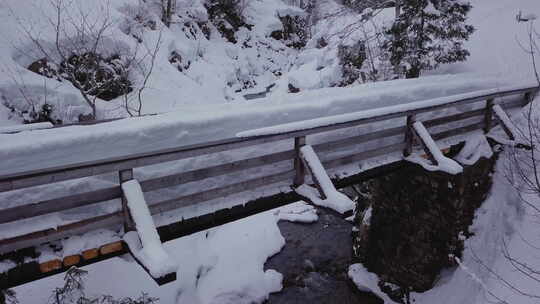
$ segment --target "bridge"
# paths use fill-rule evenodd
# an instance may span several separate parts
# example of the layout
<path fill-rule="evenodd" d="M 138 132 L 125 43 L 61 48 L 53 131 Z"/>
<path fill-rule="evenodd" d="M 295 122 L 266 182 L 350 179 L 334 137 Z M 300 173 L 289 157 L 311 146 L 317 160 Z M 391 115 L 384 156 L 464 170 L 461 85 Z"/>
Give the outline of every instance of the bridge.
<path fill-rule="evenodd" d="M 499 124 L 508 138 L 507 143 L 520 144 L 515 128 L 507 114 L 528 104 L 538 92 L 538 87 L 515 87 L 507 89 L 483 91 L 328 117 L 245 131 L 232 138 L 152 152 L 0 175 L 0 192 L 14 192 L 34 187 L 111 174 L 117 175 L 115 186 L 4 208 L 0 200 L 0 224 L 28 225 L 32 219 L 59 212 L 95 206 L 101 203 L 115 204 L 114 212 L 91 216 L 58 226 L 0 238 L 0 262 L 10 261 L 12 267 L 0 269 L 0 288 L 9 288 L 66 271 L 73 266 L 79 267 L 128 253 L 161 285 L 176 279 L 176 272 L 161 247 L 161 243 L 185 236 L 301 200 L 311 201 L 335 198 L 335 190 L 399 168 L 407 161 L 413 161 L 413 156 L 422 156 L 428 165 L 445 171 L 443 164 L 449 161 L 459 168 L 459 164 L 447 158 L 441 151 L 452 143 L 462 142 L 471 132 L 481 131 L 487 133 Z M 188 159 L 202 159 L 206 156 L 226 152 L 240 155 L 245 151 L 263 145 L 264 154 L 218 164 L 208 163 L 200 168 L 141 179 L 134 170 L 150 166 Z M 103 229 L 114 231 L 119 237 L 66 256 L 45 258 L 39 253 L 68 238 Z M 220 178 L 210 188 L 198 189 L 192 193 L 150 202 L 146 197 L 152 192 L 246 172 L 249 178 L 239 181 L 233 178 Z M 304 184 L 312 184 L 315 195 L 309 195 L 304 191 L 296 191 Z M 203 206 L 196 215 L 183 214 L 182 209 Z M 376 131 L 365 133 L 360 132 L 365 125 L 376 126 Z M 175 211 L 175 216 L 166 221 L 156 219 Z M 223 198 L 234 200 L 236 204 L 223 206 Z M 342 173 L 331 179 L 329 173 L 333 171 Z M 264 174 L 249 175 L 254 169 Z"/>

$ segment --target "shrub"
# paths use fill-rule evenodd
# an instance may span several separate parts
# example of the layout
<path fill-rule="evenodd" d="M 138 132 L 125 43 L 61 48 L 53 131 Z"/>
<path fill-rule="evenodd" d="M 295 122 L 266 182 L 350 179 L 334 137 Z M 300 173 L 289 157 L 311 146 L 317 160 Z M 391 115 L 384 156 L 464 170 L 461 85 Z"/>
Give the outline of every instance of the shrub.
<path fill-rule="evenodd" d="M 132 91 L 132 85 L 128 78 L 129 66 L 129 60 L 124 56 L 116 54 L 106 57 L 91 52 L 87 52 L 82 54 L 73 54 L 63 61 L 57 66 L 51 63 L 45 58 L 39 59 L 28 66 L 29 70 L 38 74 L 61 81 L 65 79 L 69 81 L 77 88 L 83 91 L 87 94 L 105 100 L 111 100 L 128 93 Z"/>
<path fill-rule="evenodd" d="M 342 78 L 340 86 L 344 86 L 352 84 L 358 80 L 361 76 L 363 79 L 361 80 L 365 81 L 365 76 L 363 76 L 362 66 L 367 58 L 366 49 L 365 45 L 361 40 L 355 44 L 351 46 L 341 45 L 338 46 L 338 56 L 342 70 Z"/>
<path fill-rule="evenodd" d="M 251 26 L 245 22 L 242 12 L 245 7 L 245 1 L 241 0 L 207 0 L 205 6 L 208 12 L 209 18 L 214 25 L 223 36 L 231 43 L 236 43 L 235 33 L 241 27 L 251 28 Z"/>

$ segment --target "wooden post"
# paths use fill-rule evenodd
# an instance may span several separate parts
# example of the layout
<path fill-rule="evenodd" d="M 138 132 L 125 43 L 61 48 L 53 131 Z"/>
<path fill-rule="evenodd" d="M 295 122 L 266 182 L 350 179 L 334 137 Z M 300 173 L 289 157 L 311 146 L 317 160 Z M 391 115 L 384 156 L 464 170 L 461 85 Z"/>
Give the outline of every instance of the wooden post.
<path fill-rule="evenodd" d="M 303 184 L 304 184 L 305 180 L 306 169 L 304 165 L 303 161 L 300 155 L 300 148 L 305 145 L 306 145 L 306 139 L 305 135 L 300 137 L 295 137 L 295 155 L 294 164 L 295 176 L 293 184 L 294 187 L 298 187 Z"/>
<path fill-rule="evenodd" d="M 131 217 L 128 206 L 127 205 L 127 199 L 123 193 L 122 198 L 122 209 L 124 221 L 124 232 L 132 231 L 135 230 L 135 225 L 132 218 Z M 133 169 L 126 169 L 128 170 L 123 170 L 119 171 L 119 180 L 120 184 L 133 179 Z"/>
<path fill-rule="evenodd" d="M 323 200 L 327 199 L 327 196 L 323 187 L 321 183 L 321 178 L 326 185 L 333 185 L 323 166 L 318 157 L 312 149 L 313 153 L 311 158 L 313 162 L 318 162 L 318 164 L 323 170 L 322 172 L 317 170 L 312 166 L 316 166 L 316 164 L 308 162 L 305 154 L 301 154 L 301 159 L 303 163 L 304 167 L 310 174 L 319 194 L 320 198 Z M 303 153 L 309 153 L 308 151 Z"/>
<path fill-rule="evenodd" d="M 412 153 L 413 146 L 414 142 L 414 138 L 413 123 L 414 123 L 416 119 L 415 115 L 409 115 L 407 116 L 406 127 L 407 127 L 405 135 L 405 140 L 406 146 L 403 152 L 404 157 L 409 157 Z"/>
<path fill-rule="evenodd" d="M 395 0 L 395 15 L 394 24 L 396 24 L 401 14 L 401 0 Z M 401 72 L 400 69 L 400 65 L 399 63 L 395 63 L 394 68 L 395 77 L 400 77 L 398 76 Z M 395 41 L 399 41 L 401 37 L 400 38 L 400 33 L 396 32 L 394 35 L 394 39 Z"/>
<path fill-rule="evenodd" d="M 494 99 L 492 98 L 486 100 L 486 110 L 484 120 L 485 125 L 484 130 L 485 133 L 488 133 L 491 129 L 493 125 L 493 113 Z"/>
<path fill-rule="evenodd" d="M 438 162 L 435 158 L 432 152 L 421 137 L 416 134 L 418 133 L 414 132 L 415 137 L 417 137 L 419 142 L 423 149 L 426 154 L 426 155 L 430 162 L 431 160 L 432 165 L 437 166 L 438 164 Z"/>
<path fill-rule="evenodd" d="M 497 105 L 493 107 L 493 109 L 494 113 L 500 123 L 502 128 L 507 136 L 512 141 L 516 140 L 516 138 L 517 134 L 514 134 L 512 126 L 514 125 L 506 113 L 500 106 L 501 105 Z"/>
<path fill-rule="evenodd" d="M 528 92 L 524 94 L 524 98 L 526 103 L 527 104 L 531 102 L 532 102 L 533 96 L 532 92 Z"/>

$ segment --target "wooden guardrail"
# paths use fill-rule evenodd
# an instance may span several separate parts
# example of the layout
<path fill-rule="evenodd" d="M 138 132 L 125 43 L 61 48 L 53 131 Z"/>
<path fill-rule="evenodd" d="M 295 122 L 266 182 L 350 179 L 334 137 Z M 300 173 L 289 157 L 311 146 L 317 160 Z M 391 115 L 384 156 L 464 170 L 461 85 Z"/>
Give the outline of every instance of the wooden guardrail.
<path fill-rule="evenodd" d="M 265 155 L 139 181 L 143 192 L 147 192 L 211 178 L 287 161 L 295 165 L 290 169 L 280 172 L 239 182 L 219 184 L 210 189 L 203 189 L 199 192 L 153 203 L 149 207 L 151 214 L 155 215 L 192 205 L 198 204 L 242 192 L 254 190 L 279 182 L 287 182 L 291 185 L 302 184 L 305 171 L 299 158 L 299 149 L 306 141 L 306 137 L 324 132 L 357 126 L 399 118 L 404 118 L 400 124 L 370 133 L 328 141 L 312 145 L 315 151 L 319 154 L 381 139 L 403 135 L 405 140 L 397 143 L 379 146 L 368 150 L 323 161 L 324 168 L 329 169 L 400 151 L 407 155 L 412 152 L 413 142 L 410 132 L 412 122 L 421 114 L 462 105 L 478 105 L 476 109 L 427 120 L 422 122 L 426 128 L 438 127 L 473 118 L 482 118 L 480 122 L 472 123 L 455 128 L 447 128 L 431 135 L 435 141 L 477 130 L 489 131 L 495 124 L 493 120 L 493 107 L 499 104 L 505 109 L 521 107 L 531 101 L 538 88 L 533 86 L 519 89 L 475 96 L 434 105 L 420 102 L 418 107 L 412 107 L 408 110 L 382 111 L 378 114 L 368 117 L 275 134 L 238 138 L 231 138 L 206 143 L 120 157 L 29 171 L 6 175 L 0 175 L 0 192 L 4 192 L 114 172 L 118 173 L 120 183 L 133 177 L 133 169 L 151 165 L 221 152 L 246 148 L 266 143 L 287 140 L 291 140 L 290 150 L 269 153 Z M 7 238 L 0 240 L 0 255 L 35 246 L 102 228 L 111 228 L 119 230 L 124 225 L 129 224 L 129 217 L 125 213 L 125 208 L 120 207 L 119 211 L 89 218 L 60 226 L 55 229 L 47 229 Z M 9 223 L 57 212 L 122 198 L 122 191 L 119 183 L 117 186 L 60 197 L 4 209 L 0 201 L 0 224 Z M 211 227 L 214 223 L 201 223 L 200 229 L 191 227 L 189 231 L 194 232 Z M 503 102 L 500 97 L 521 95 L 519 99 Z"/>

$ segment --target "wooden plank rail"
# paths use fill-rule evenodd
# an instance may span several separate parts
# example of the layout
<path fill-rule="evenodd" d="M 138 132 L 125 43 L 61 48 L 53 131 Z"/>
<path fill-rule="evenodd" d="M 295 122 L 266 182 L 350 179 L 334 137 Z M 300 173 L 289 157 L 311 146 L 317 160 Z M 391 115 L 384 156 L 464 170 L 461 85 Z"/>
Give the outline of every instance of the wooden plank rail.
<path fill-rule="evenodd" d="M 398 156 L 411 154 L 415 145 L 414 137 L 409 133 L 411 125 L 420 114 L 463 105 L 478 104 L 473 110 L 463 111 L 453 110 L 453 114 L 430 118 L 422 122 L 426 128 L 437 128 L 436 132 L 429 132 L 434 140 L 441 140 L 479 130 L 490 131 L 498 122 L 493 119 L 493 107 L 499 105 L 506 110 L 521 107 L 531 101 L 538 88 L 531 87 L 455 100 L 450 99 L 443 104 L 430 105 L 426 103 L 404 111 L 390 111 L 368 117 L 275 134 L 227 139 L 151 152 L 23 172 L 0 176 L 0 192 L 10 191 L 115 172 L 119 175 L 119 181 L 123 182 L 133 178 L 133 169 L 173 161 L 216 153 L 236 150 L 279 141 L 289 145 L 290 150 L 276 151 L 269 150 L 267 154 L 146 179 L 139 181 L 143 192 L 149 192 L 236 173 L 255 168 L 274 168 L 271 174 L 246 179 L 241 181 L 224 179 L 210 189 L 201 189 L 197 192 L 166 199 L 150 204 L 149 209 L 154 216 L 167 212 L 248 191 L 253 191 L 278 183 L 297 186 L 305 182 L 306 168 L 299 157 L 299 149 L 309 142 L 310 136 L 336 130 L 392 120 L 391 125 L 378 124 L 382 129 L 372 131 L 366 130 L 363 134 L 337 139 L 324 135 L 316 138 L 321 142 L 310 145 L 321 157 L 323 166 L 328 169 L 339 167 L 394 153 Z M 119 231 L 123 226 L 126 232 L 134 228 L 122 200 L 122 192 L 119 185 L 26 204 L 9 208 L 0 209 L 0 224 L 14 223 L 21 220 L 117 199 L 117 212 L 95 216 L 59 226 L 55 229 L 47 229 L 0 240 L 0 255 L 37 246 L 53 241 L 103 228 Z M 193 222 L 183 228 L 195 232 L 224 221 L 214 219 L 221 217 L 231 219 L 273 206 L 280 205 L 276 203 L 265 207 L 249 205 L 218 211 L 208 223 L 205 216 L 200 216 L 201 222 Z M 343 152 L 343 148 L 349 148 L 341 156 L 324 159 L 324 152 Z M 520 95 L 524 98 L 501 102 L 500 97 Z M 446 125 L 460 121 L 466 125 L 454 128 Z M 78 258 L 67 259 L 67 264 L 77 264 Z M 186 231 L 175 230 L 174 235 L 186 235 Z M 278 167 L 274 165 L 288 161 L 288 166 Z M 361 151 L 353 147 L 369 147 Z M 256 201 L 262 202 L 266 199 L 262 197 Z"/>

